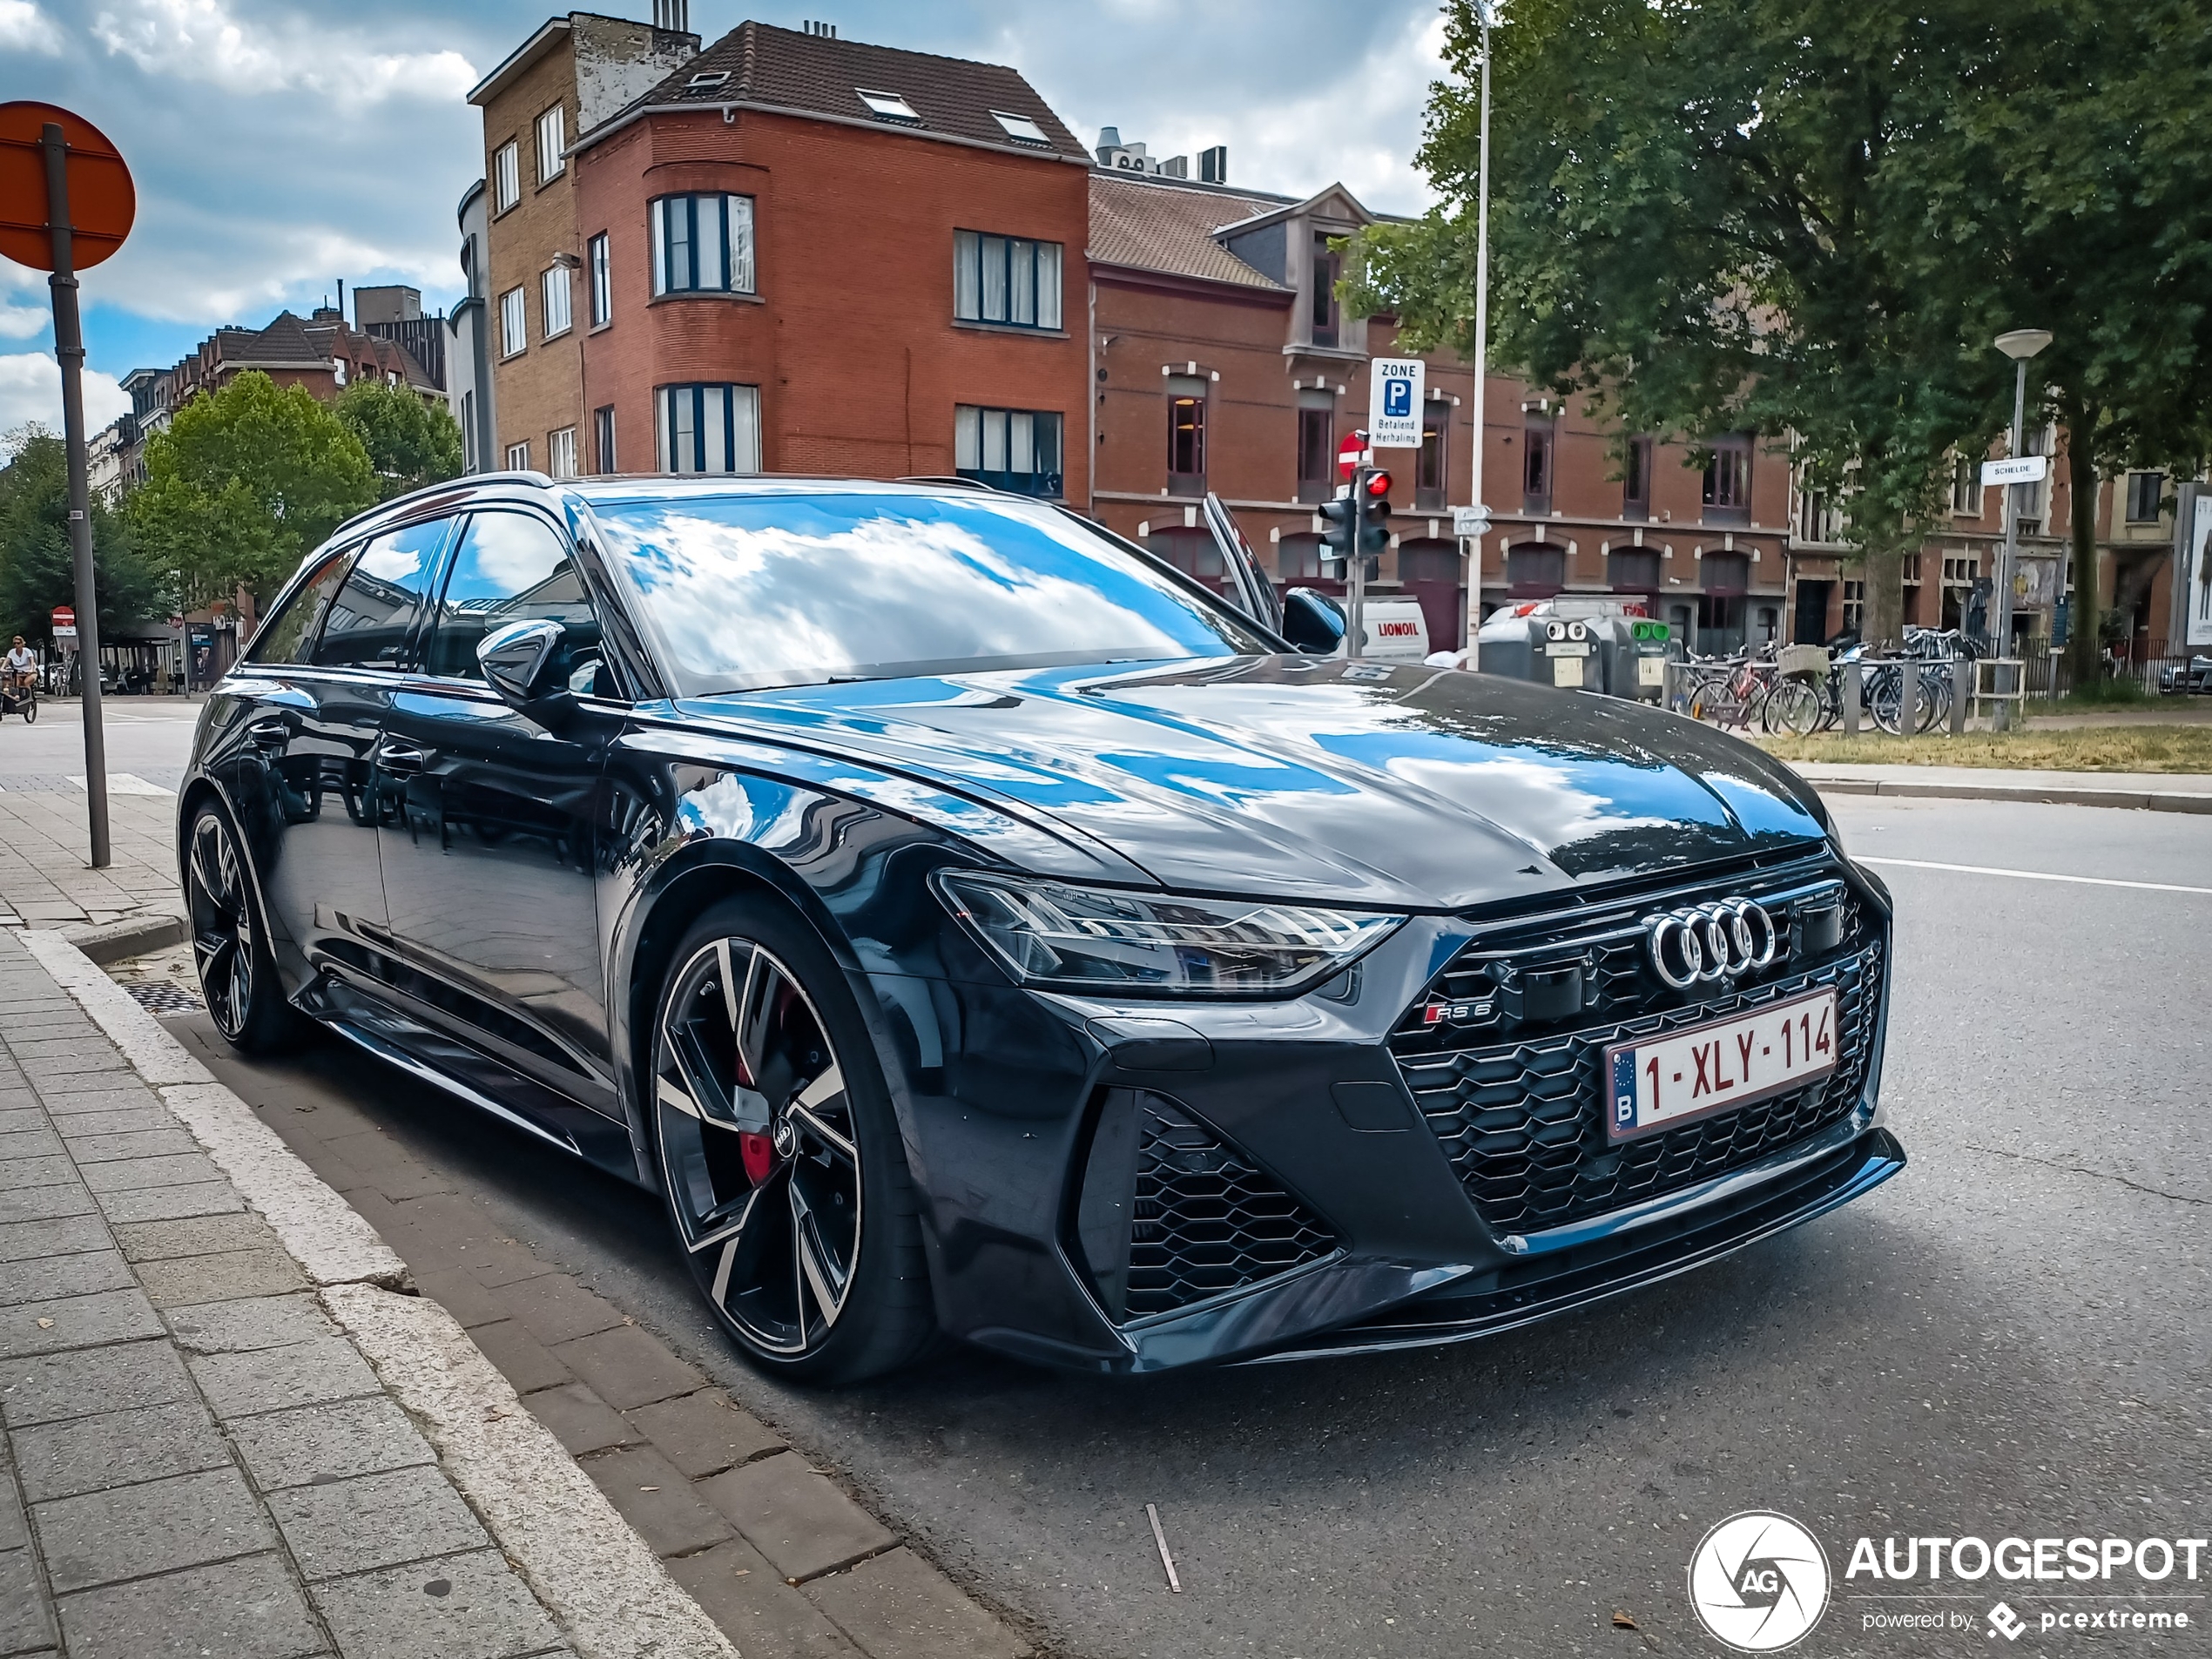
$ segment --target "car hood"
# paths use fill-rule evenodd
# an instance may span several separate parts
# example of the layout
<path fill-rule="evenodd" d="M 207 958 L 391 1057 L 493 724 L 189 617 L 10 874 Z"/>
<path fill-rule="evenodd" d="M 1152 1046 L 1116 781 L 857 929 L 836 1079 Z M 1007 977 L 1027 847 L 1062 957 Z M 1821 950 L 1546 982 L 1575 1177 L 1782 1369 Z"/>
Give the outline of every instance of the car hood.
<path fill-rule="evenodd" d="M 1597 884 L 1824 840 L 1825 816 L 1806 785 L 1749 745 L 1646 705 L 1453 670 L 1271 657 L 1127 668 L 1041 669 L 760 691 L 685 701 L 684 718 L 747 737 L 858 757 L 984 802 L 1074 842 L 1108 849 L 1170 888 L 1442 910 Z"/>

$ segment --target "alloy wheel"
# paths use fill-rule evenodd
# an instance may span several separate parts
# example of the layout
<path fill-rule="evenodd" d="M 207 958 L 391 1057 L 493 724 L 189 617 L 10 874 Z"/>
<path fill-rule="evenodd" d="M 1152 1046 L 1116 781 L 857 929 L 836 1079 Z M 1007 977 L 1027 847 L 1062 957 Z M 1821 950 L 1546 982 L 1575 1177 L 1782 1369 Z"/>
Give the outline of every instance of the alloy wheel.
<path fill-rule="evenodd" d="M 860 1137 L 842 1069 L 818 1011 L 784 961 L 753 941 L 725 937 L 698 949 L 674 975 L 656 1031 L 654 1091 L 664 1181 L 683 1244 L 711 1300 L 742 1338 L 767 1354 L 791 1359 L 819 1350 L 844 1313 L 860 1258 L 862 1188 Z"/>
<path fill-rule="evenodd" d="M 187 861 L 189 907 L 194 961 L 209 1014 L 226 1039 L 237 1041 L 244 1035 L 253 1008 L 255 966 L 253 916 L 240 861 L 227 826 L 212 812 L 206 812 L 194 822 Z"/>

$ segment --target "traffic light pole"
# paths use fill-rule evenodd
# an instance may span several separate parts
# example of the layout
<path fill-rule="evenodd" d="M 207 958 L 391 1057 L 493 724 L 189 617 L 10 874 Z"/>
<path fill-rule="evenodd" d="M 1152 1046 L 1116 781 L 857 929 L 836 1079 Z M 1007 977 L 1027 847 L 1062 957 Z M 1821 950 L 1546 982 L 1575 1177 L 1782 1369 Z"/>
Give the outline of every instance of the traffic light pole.
<path fill-rule="evenodd" d="M 56 355 L 61 373 L 67 474 L 68 529 L 73 556 L 91 868 L 105 868 L 111 862 L 109 809 L 100 694 L 98 619 L 91 535 L 82 372 L 84 359 L 68 202 L 67 147 L 63 126 L 49 122 L 42 127 L 53 261 L 50 286 L 54 319 Z"/>
<path fill-rule="evenodd" d="M 1364 617 L 1366 554 L 1363 550 L 1366 524 L 1366 484 L 1369 470 L 1365 466 L 1354 468 L 1350 500 L 1350 532 L 1346 570 L 1347 627 L 1346 659 L 1357 660 L 1364 655 Z"/>

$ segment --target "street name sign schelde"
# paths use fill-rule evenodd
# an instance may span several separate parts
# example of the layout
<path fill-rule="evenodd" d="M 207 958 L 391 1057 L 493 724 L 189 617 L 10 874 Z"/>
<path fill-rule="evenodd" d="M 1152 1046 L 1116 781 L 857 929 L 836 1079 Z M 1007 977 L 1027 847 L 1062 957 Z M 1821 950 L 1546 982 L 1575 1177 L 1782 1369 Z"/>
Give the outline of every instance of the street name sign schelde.
<path fill-rule="evenodd" d="M 1984 462 L 1981 470 L 1981 482 L 1986 486 L 2041 482 L 2048 474 L 2048 458 L 2040 455 Z"/>

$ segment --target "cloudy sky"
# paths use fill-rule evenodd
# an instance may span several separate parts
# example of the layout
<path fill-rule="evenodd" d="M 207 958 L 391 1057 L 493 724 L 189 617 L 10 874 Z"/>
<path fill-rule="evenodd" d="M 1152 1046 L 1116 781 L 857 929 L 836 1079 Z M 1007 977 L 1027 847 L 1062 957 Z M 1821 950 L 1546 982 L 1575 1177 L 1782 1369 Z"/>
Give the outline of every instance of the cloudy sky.
<path fill-rule="evenodd" d="M 536 0 L 0 0 L 0 99 L 37 98 L 75 110 L 105 131 L 130 160 L 139 188 L 137 226 L 124 250 L 84 276 L 89 415 L 96 428 L 128 406 L 115 381 L 137 366 L 168 367 L 223 322 L 260 326 L 287 305 L 302 313 L 333 293 L 337 280 L 419 286 L 431 311 L 458 298 L 455 206 L 481 167 L 480 125 L 464 94 L 552 11 Z M 1226 142 L 1235 183 L 1301 194 L 1339 179 L 1375 210 L 1419 212 L 1427 197 L 1410 163 L 1442 37 L 1434 0 L 796 0 L 793 4 L 692 0 L 692 27 L 711 40 L 749 17 L 790 27 L 821 17 L 853 38 L 1016 65 L 1086 142 L 1108 123 L 1165 156 Z M 0 432 L 33 419 L 60 425 L 44 277 L 0 260 Z M 601 0 L 608 14 L 650 17 L 651 0 Z"/>

